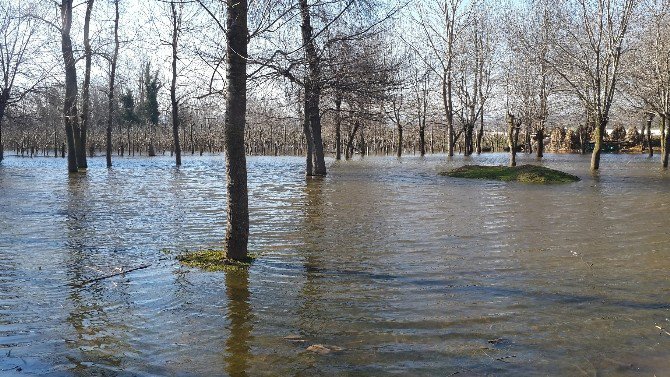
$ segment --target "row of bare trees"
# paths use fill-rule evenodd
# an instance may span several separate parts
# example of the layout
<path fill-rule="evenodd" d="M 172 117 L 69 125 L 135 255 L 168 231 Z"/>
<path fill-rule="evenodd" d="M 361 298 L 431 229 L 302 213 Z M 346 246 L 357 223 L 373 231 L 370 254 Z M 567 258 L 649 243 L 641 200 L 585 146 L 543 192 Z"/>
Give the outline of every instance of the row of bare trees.
<path fill-rule="evenodd" d="M 337 159 L 350 154 L 369 123 L 394 129 L 396 154 L 402 155 L 409 126 L 415 132 L 419 154 L 427 153 L 426 129 L 437 126 L 447 138 L 447 154 L 453 156 L 460 148 L 465 155 L 482 152 L 487 133 L 505 134 L 508 115 L 512 115 L 522 132 L 525 150 L 535 149 L 541 158 L 549 125 L 576 128 L 581 124 L 594 128 L 592 169 L 598 169 L 603 134 L 613 118 L 621 122 L 644 122 L 653 112 L 662 132 L 662 161 L 667 166 L 668 62 L 668 0 L 564 0 L 557 2 L 533 0 L 504 4 L 482 0 L 430 0 L 414 3 L 378 3 L 368 0 L 305 1 L 255 2 L 249 10 L 249 97 L 255 102 L 272 102 L 274 109 L 271 119 L 290 119 L 303 130 L 307 175 L 326 175 L 325 155 L 332 151 Z M 64 88 L 64 136 L 73 152 L 68 167 L 86 168 L 87 139 L 93 117 L 90 102 L 92 83 L 108 82 L 104 91 L 108 99 L 105 149 L 110 166 L 112 151 L 119 149 L 114 133 L 129 127 L 123 117 L 123 97 L 129 92 L 140 102 L 148 101 L 152 89 L 161 112 L 134 124 L 135 128 L 149 127 L 148 155 L 155 155 L 156 126 L 171 123 L 172 135 L 169 148 L 180 165 L 183 136 L 190 124 L 180 113 L 196 107 L 210 96 L 226 96 L 225 41 L 212 37 L 217 30 L 225 30 L 226 9 L 221 2 L 200 0 L 196 2 L 158 1 L 142 4 L 85 1 L 78 11 L 70 1 L 61 1 L 59 22 L 49 18 L 53 5 L 27 2 L 20 6 L 5 5 L 2 30 L 8 42 L 3 47 L 4 93 L 0 98 L 0 113 L 20 107 L 24 113 L 37 110 L 28 101 L 51 87 Z M 133 78 L 153 61 L 137 50 L 164 57 L 153 62 L 157 73 L 152 83 Z M 223 122 L 224 106 L 208 100 L 207 118 Z M 57 73 L 61 68 L 54 64 L 54 30 L 59 33 L 64 77 Z M 132 28 L 138 17 L 149 22 L 141 28 Z M 325 134 L 334 133 L 335 146 L 331 148 Z M 84 71 L 83 82 L 77 82 L 77 69 Z M 19 134 L 17 127 L 10 126 L 10 133 Z"/>

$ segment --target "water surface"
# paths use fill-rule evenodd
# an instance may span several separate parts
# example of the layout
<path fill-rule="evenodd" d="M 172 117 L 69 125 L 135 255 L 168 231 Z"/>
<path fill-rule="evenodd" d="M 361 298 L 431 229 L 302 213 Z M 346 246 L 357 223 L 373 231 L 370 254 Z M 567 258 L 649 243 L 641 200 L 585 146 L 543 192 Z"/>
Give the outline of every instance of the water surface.
<path fill-rule="evenodd" d="M 348 162 L 331 162 L 328 178 L 306 180 L 302 174 L 303 158 L 249 157 L 251 229 L 250 249 L 260 255 L 248 272 L 207 273 L 178 266 L 173 257 L 181 251 L 219 246 L 225 234 L 225 180 L 223 156 L 186 157 L 183 168 L 175 169 L 170 158 L 117 158 L 114 169 L 104 169 L 104 159 L 93 158 L 88 173 L 67 177 L 64 159 L 7 157 L 0 167 L 0 372 L 9 375 L 164 375 L 187 376 L 212 375 L 463 375 L 601 375 L 670 375 L 670 316 L 670 175 L 644 156 L 606 155 L 598 175 L 588 172 L 589 156 L 548 155 L 543 164 L 581 176 L 582 182 L 555 187 L 466 180 L 438 176 L 437 172 L 466 163 L 505 164 L 506 155 L 492 154 L 469 158 L 370 157 Z M 343 349 L 323 356 L 305 350 L 314 343 Z M 143 265 L 150 267 L 88 284 L 92 279 Z M 520 163 L 535 162 L 532 157 L 520 156 Z"/>

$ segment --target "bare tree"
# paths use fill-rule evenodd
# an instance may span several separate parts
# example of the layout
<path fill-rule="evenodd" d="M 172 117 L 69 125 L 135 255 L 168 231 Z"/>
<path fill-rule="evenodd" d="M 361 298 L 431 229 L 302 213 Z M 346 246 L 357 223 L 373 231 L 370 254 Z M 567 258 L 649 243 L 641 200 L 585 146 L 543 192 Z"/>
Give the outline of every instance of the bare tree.
<path fill-rule="evenodd" d="M 632 98 L 633 106 L 641 113 L 647 115 L 647 140 L 650 156 L 654 154 L 651 145 L 651 125 L 655 113 L 660 119 L 661 143 L 661 161 L 664 168 L 668 168 L 668 161 L 670 133 L 668 129 L 670 117 L 670 3 L 665 0 L 645 0 L 642 5 L 643 12 L 649 21 L 645 24 L 640 36 L 635 43 L 635 47 L 627 60 L 630 64 L 626 72 L 627 80 L 624 80 L 625 91 Z"/>
<path fill-rule="evenodd" d="M 76 141 L 78 141 L 80 133 L 77 105 L 77 96 L 78 90 L 76 74 L 76 61 L 74 57 L 72 43 L 70 35 L 72 23 L 72 0 L 62 0 L 60 7 L 61 21 L 61 41 L 62 53 L 65 70 L 65 90 L 64 113 L 64 119 L 68 153 L 68 171 L 71 173 L 78 171 L 78 163 L 76 155 Z"/>
<path fill-rule="evenodd" d="M 463 128 L 456 134 L 464 136 L 464 155 L 471 155 L 474 151 L 474 131 L 476 124 L 480 120 L 480 129 L 478 133 L 483 135 L 483 124 L 484 108 L 491 90 L 491 83 L 493 48 L 492 34 L 493 30 L 488 19 L 488 10 L 480 1 L 474 1 L 466 14 L 467 24 L 464 28 L 462 37 L 456 45 L 457 52 L 454 58 L 455 78 L 454 90 L 458 100 L 459 108 L 454 112 Z"/>
<path fill-rule="evenodd" d="M 555 5 L 547 0 L 536 0 L 524 4 L 522 8 L 513 7 L 509 10 L 503 26 L 503 31 L 507 38 L 508 48 L 514 58 L 512 64 L 516 67 L 515 90 L 515 95 L 522 98 L 526 107 L 522 111 L 525 115 L 528 131 L 534 131 L 537 147 L 536 151 L 538 159 L 543 157 L 547 118 L 549 114 L 549 97 L 556 92 L 555 76 L 547 63 L 548 57 L 553 51 L 552 40 L 556 26 Z M 531 136 L 528 132 L 527 139 Z"/>
<path fill-rule="evenodd" d="M 595 121 L 595 143 L 591 160 L 591 170 L 599 170 L 602 145 L 619 77 L 622 56 L 624 52 L 624 42 L 635 4 L 635 0 L 572 0 L 563 10 L 562 21 L 565 26 L 558 31 L 552 41 L 557 51 L 547 59 L 547 63 L 563 80 L 577 97 L 585 104 Z"/>
<path fill-rule="evenodd" d="M 30 66 L 37 58 L 36 54 L 38 25 L 35 19 L 30 16 L 31 8 L 24 5 L 8 1 L 0 2 L 0 62 L 0 77 L 1 81 L 0 96 L 0 163 L 4 157 L 4 147 L 2 129 L 3 123 L 7 109 L 21 100 L 35 89 L 46 77 L 45 70 L 35 65 Z"/>
<path fill-rule="evenodd" d="M 116 88 L 115 85 L 117 62 L 119 47 L 119 0 L 114 0 L 114 48 L 112 56 L 110 60 L 110 72 L 108 94 L 108 111 L 106 133 L 106 163 L 108 168 L 112 166 L 112 129 L 115 118 L 115 112 L 116 108 L 115 95 Z"/>
<path fill-rule="evenodd" d="M 414 83 L 413 83 L 415 95 L 415 105 L 418 127 L 419 151 L 421 157 L 425 156 L 426 150 L 425 133 L 429 100 L 430 76 L 430 71 L 428 70 L 420 73 L 418 68 L 415 69 Z"/>
<path fill-rule="evenodd" d="M 87 169 L 87 153 L 86 149 L 87 141 L 87 132 L 89 127 L 90 117 L 90 92 L 91 72 L 92 58 L 93 54 L 90 39 L 90 29 L 91 15 L 93 8 L 94 0 L 86 0 L 86 10 L 85 14 L 83 35 L 84 45 L 84 57 L 85 61 L 84 74 L 84 79 L 82 85 L 81 126 L 79 130 L 79 141 L 76 146 L 77 161 L 78 169 Z M 75 141 L 77 139 L 75 134 Z"/>
<path fill-rule="evenodd" d="M 417 2 L 418 9 L 416 13 L 418 17 L 415 21 L 421 28 L 426 39 L 429 52 L 421 51 L 415 44 L 408 40 L 404 41 L 409 44 L 441 80 L 441 94 L 447 128 L 448 146 L 448 154 L 451 158 L 454 154 L 454 147 L 456 140 L 454 126 L 454 66 L 457 52 L 456 47 L 457 39 L 460 32 L 463 2 L 462 0 L 433 0 L 426 2 Z"/>
<path fill-rule="evenodd" d="M 172 119 L 172 125 L 174 149 L 176 163 L 177 167 L 181 165 L 181 149 L 179 137 L 179 104 L 176 92 L 177 82 L 177 71 L 178 49 L 179 37 L 181 30 L 182 13 L 181 8 L 183 4 L 176 5 L 176 1 L 172 0 L 170 1 L 171 13 L 172 35 L 171 47 L 172 49 L 172 63 L 171 67 L 172 71 L 172 76 L 170 92 L 171 99 Z"/>
<path fill-rule="evenodd" d="M 321 129 L 320 99 L 322 90 L 321 73 L 321 61 L 317 52 L 315 44 L 315 37 L 311 22 L 311 9 L 307 0 L 299 0 L 302 23 L 301 28 L 302 42 L 304 47 L 307 66 L 307 73 L 304 81 L 305 95 L 305 116 L 310 122 L 305 121 L 305 130 L 310 132 L 314 155 L 312 172 L 307 171 L 307 175 L 326 176 L 326 170 Z"/>

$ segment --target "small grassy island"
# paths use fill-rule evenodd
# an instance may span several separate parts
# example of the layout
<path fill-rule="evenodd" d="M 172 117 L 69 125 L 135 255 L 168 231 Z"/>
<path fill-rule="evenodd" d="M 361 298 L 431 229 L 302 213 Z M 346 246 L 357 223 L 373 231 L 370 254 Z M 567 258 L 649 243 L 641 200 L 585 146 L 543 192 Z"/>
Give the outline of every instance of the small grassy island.
<path fill-rule="evenodd" d="M 177 256 L 176 259 L 183 265 L 190 267 L 198 268 L 210 272 L 234 270 L 240 268 L 245 268 L 249 267 L 255 258 L 250 256 L 245 261 L 239 261 L 227 259 L 223 250 L 203 250 L 184 253 Z"/>
<path fill-rule="evenodd" d="M 481 179 L 507 181 L 515 181 L 525 183 L 550 184 L 578 182 L 580 178 L 570 174 L 556 170 L 534 165 L 523 165 L 515 167 L 494 166 L 465 165 L 465 166 L 446 172 L 439 173 L 441 175 L 460 178 Z"/>

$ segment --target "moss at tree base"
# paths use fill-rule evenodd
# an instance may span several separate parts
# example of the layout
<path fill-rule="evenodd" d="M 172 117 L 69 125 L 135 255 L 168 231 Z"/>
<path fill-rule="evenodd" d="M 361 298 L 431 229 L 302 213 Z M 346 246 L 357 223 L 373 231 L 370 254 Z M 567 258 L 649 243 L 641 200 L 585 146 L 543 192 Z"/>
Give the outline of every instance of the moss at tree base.
<path fill-rule="evenodd" d="M 459 178 L 482 179 L 506 181 L 515 181 L 525 183 L 550 184 L 578 182 L 580 178 L 570 174 L 556 170 L 534 165 L 523 165 L 515 167 L 467 165 L 447 172 L 439 173 L 442 175 Z"/>
<path fill-rule="evenodd" d="M 255 258 L 251 256 L 242 261 L 227 259 L 226 256 L 225 251 L 221 250 L 200 250 L 202 251 L 187 252 L 179 255 L 175 258 L 183 265 L 190 267 L 198 268 L 209 272 L 226 271 L 249 267 Z"/>

